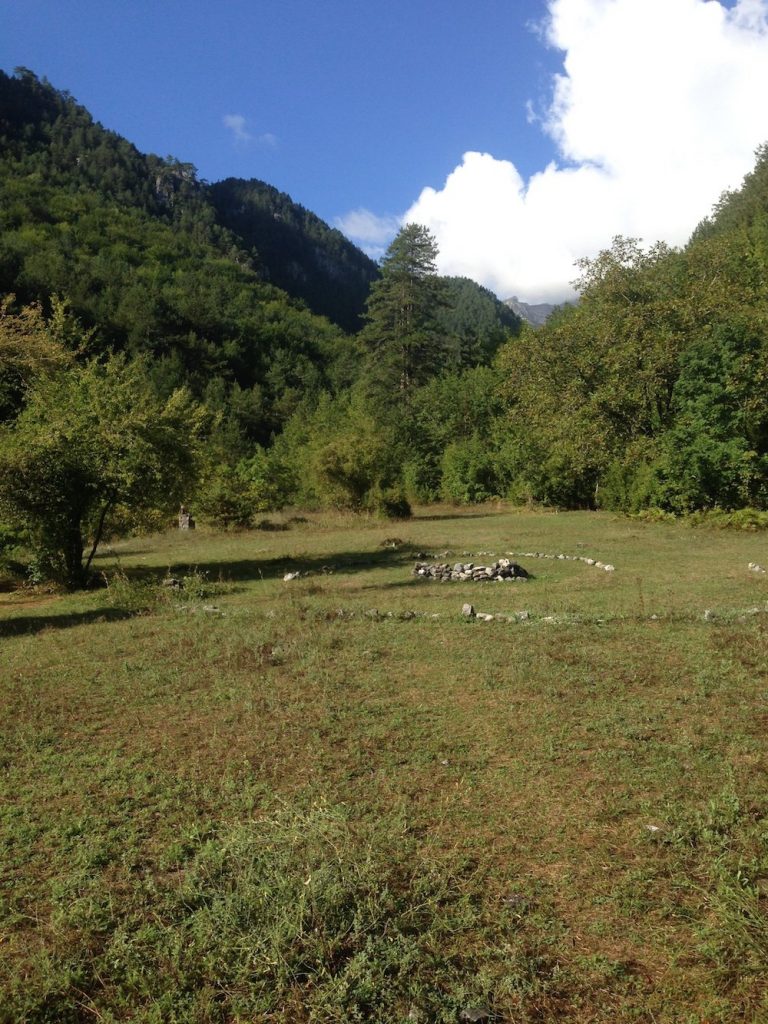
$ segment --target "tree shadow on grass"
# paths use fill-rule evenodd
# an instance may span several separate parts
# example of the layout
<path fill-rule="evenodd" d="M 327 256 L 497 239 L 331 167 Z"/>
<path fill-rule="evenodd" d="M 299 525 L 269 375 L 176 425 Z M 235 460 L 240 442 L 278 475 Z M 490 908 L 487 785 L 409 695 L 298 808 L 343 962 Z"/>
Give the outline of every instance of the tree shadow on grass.
<path fill-rule="evenodd" d="M 170 574 L 182 577 L 192 571 L 206 575 L 210 581 L 241 582 L 261 579 L 265 581 L 280 580 L 289 572 L 308 573 L 307 579 L 321 580 L 326 575 L 345 575 L 374 570 L 412 567 L 419 548 L 403 544 L 401 547 L 366 551 L 345 552 L 307 557 L 282 557 L 267 559 L 224 560 L 208 562 L 173 562 L 170 566 Z M 37 633 L 50 629 L 68 628 L 87 623 L 106 623 L 134 617 L 138 612 L 110 607 L 80 612 L 43 615 L 19 615 L 0 620 L 0 638 Z M 159 581 L 166 576 L 167 570 L 160 571 L 154 567 L 132 566 L 121 570 L 130 580 Z M 416 582 L 415 578 L 409 577 L 401 583 L 397 582 L 392 586 L 409 586 Z"/>
<path fill-rule="evenodd" d="M 415 523 L 424 522 L 433 522 L 455 520 L 462 520 L 483 519 L 508 514 L 503 510 L 487 510 L 482 512 L 462 512 L 421 515 L 417 515 L 411 522 Z"/>
<path fill-rule="evenodd" d="M 170 564 L 170 574 L 181 576 L 193 571 L 205 574 L 211 582 L 222 581 L 270 580 L 281 579 L 288 573 L 298 572 L 320 578 L 325 575 L 343 575 L 379 569 L 397 568 L 411 564 L 416 560 L 417 547 L 404 545 L 394 549 L 390 548 L 373 551 L 339 552 L 313 556 L 280 557 L 265 559 L 249 559 L 206 561 L 177 561 Z M 167 573 L 141 567 L 131 567 L 124 570 L 129 578 L 162 578 Z"/>
<path fill-rule="evenodd" d="M 20 615 L 5 619 L 0 619 L 0 638 L 6 638 L 28 634 L 35 634 L 50 629 L 62 629 L 90 623 L 101 624 L 128 619 L 134 617 L 136 613 L 114 608 L 100 608 L 83 612 L 43 615 Z"/>

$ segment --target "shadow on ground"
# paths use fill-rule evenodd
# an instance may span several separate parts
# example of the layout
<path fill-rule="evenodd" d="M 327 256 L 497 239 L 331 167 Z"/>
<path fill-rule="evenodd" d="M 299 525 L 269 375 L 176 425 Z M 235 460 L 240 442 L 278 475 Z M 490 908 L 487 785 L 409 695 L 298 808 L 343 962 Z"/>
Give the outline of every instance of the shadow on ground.
<path fill-rule="evenodd" d="M 508 512 L 501 510 L 488 510 L 480 512 L 463 512 L 420 515 L 415 516 L 412 520 L 405 521 L 411 523 L 461 520 L 482 519 L 508 514 Z"/>
<path fill-rule="evenodd" d="M 409 565 L 415 561 L 418 548 L 406 545 L 398 548 L 369 551 L 345 552 L 314 556 L 290 557 L 286 556 L 268 559 L 251 559 L 206 561 L 182 561 L 170 563 L 170 574 L 182 576 L 194 572 L 205 574 L 211 582 L 222 581 L 272 580 L 280 579 L 289 572 L 307 573 L 319 578 L 325 575 L 344 574 Z M 162 579 L 168 573 L 165 569 L 161 571 L 140 566 L 123 567 L 126 577 L 137 579 Z"/>
<path fill-rule="evenodd" d="M 62 629 L 90 623 L 103 623 L 123 620 L 133 617 L 136 613 L 113 608 L 101 608 L 82 612 L 45 615 L 20 615 L 5 619 L 0 619 L 0 638 L 38 633 L 50 629 Z"/>

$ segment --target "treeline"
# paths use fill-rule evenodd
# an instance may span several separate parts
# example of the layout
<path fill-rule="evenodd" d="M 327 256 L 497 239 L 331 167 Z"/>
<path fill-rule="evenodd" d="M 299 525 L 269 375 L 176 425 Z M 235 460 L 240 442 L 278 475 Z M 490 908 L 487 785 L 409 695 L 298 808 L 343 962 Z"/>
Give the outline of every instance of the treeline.
<path fill-rule="evenodd" d="M 388 406 L 377 401 L 388 350 L 336 404 L 322 404 L 298 426 L 290 422 L 276 445 L 302 467 L 303 500 L 328 500 L 328 459 L 337 483 L 345 472 L 360 494 L 365 479 L 376 492 L 397 490 L 404 500 L 475 502 L 495 496 L 572 508 L 603 508 L 635 513 L 649 509 L 682 515 L 701 510 L 767 509 L 768 500 L 768 147 L 763 147 L 741 189 L 724 196 L 681 251 L 659 244 L 645 250 L 636 240 L 618 238 L 595 259 L 581 262 L 578 305 L 561 307 L 541 329 L 527 328 L 472 365 L 443 361 L 439 370 L 390 388 Z M 375 346 L 397 333 L 381 316 L 380 291 L 390 275 L 403 234 L 393 245 L 369 300 L 369 323 L 360 338 Z M 439 321 L 441 301 L 434 296 L 424 303 Z M 419 358 L 422 369 L 430 365 L 428 349 Z M 369 439 L 354 445 L 353 437 Z"/>
<path fill-rule="evenodd" d="M 620 238 L 595 260 L 583 262 L 579 306 L 562 310 L 540 332 L 524 334 L 500 359 L 507 439 L 513 450 L 510 478 L 511 492 L 570 507 L 600 507 L 635 512 L 653 507 L 679 514 L 704 509 L 766 508 L 768 497 L 768 147 L 762 147 L 740 191 L 722 196 L 711 217 L 702 222 L 683 251 L 658 245 L 644 252 L 636 242 Z"/>

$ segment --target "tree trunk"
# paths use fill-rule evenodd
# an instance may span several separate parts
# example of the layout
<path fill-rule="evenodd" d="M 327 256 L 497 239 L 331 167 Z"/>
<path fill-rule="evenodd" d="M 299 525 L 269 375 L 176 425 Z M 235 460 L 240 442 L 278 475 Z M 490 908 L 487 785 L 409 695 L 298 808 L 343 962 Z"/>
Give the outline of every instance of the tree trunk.
<path fill-rule="evenodd" d="M 108 511 L 114 503 L 114 498 L 110 498 L 105 504 L 101 512 L 95 534 L 93 545 L 84 568 L 84 576 L 87 577 L 92 561 L 94 557 L 102 535 L 106 515 Z"/>
<path fill-rule="evenodd" d="M 86 575 L 82 564 L 83 554 L 83 543 L 80 517 L 70 522 L 64 543 L 65 583 L 68 589 L 75 590 L 84 586 Z"/>

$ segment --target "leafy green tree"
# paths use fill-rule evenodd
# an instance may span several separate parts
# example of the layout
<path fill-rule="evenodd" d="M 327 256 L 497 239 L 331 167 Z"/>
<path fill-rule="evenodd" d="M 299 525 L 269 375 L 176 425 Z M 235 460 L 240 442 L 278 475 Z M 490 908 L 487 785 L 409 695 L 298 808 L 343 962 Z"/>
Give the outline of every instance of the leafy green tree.
<path fill-rule="evenodd" d="M 663 454 L 658 464 L 657 503 L 678 512 L 718 507 L 731 510 L 747 506 L 764 506 L 768 497 L 768 345 L 761 332 L 746 324 L 719 324 L 713 333 L 690 346 L 681 360 L 681 372 L 674 390 L 675 422 L 661 442 Z"/>
<path fill-rule="evenodd" d="M 337 397 L 323 395 L 313 409 L 305 406 L 289 421 L 286 431 L 275 443 L 275 455 L 285 469 L 291 471 L 296 482 L 295 495 L 299 503 L 337 507 L 361 512 L 380 511 L 407 505 L 401 498 L 400 478 L 402 454 L 394 426 L 382 422 L 374 413 L 364 389 L 358 388 Z"/>
<path fill-rule="evenodd" d="M 290 472 L 273 450 L 266 451 L 259 446 L 254 446 L 249 455 L 232 464 L 225 461 L 209 467 L 203 478 L 196 499 L 196 505 L 207 520 L 223 528 L 253 526 L 257 515 L 284 507 L 293 489 L 293 481 Z"/>
<path fill-rule="evenodd" d="M 437 245 L 431 233 L 421 225 L 409 224 L 400 230 L 388 249 L 381 263 L 381 277 L 372 285 L 367 305 L 367 324 L 362 333 L 362 339 L 369 353 L 368 374 L 374 389 L 390 397 L 408 398 L 415 387 L 424 383 L 447 363 L 449 352 L 445 331 L 440 325 L 437 312 L 445 300 L 444 284 L 436 273 Z"/>
<path fill-rule="evenodd" d="M 461 458 L 457 450 L 446 463 L 445 452 L 452 446 L 461 446 L 470 441 L 473 453 L 484 449 L 483 460 L 498 463 L 494 433 L 494 420 L 504 409 L 499 397 L 499 376 L 493 367 L 479 366 L 456 373 L 446 373 L 432 379 L 416 392 L 413 403 L 411 438 L 405 453 L 404 480 L 408 497 L 418 501 L 435 500 L 442 495 L 458 501 L 472 501 L 468 494 L 480 493 L 470 488 L 459 491 L 454 485 L 445 485 L 446 467 L 450 465 L 450 475 L 456 480 Z M 498 482 L 492 490 L 498 493 Z"/>
<path fill-rule="evenodd" d="M 0 422 L 10 419 L 20 410 L 26 391 L 39 376 L 63 368 L 72 362 L 73 354 L 66 346 L 70 328 L 64 303 L 55 300 L 52 318 L 47 322 L 39 304 L 31 304 L 16 312 L 13 308 L 14 296 L 8 296 L 0 302 Z"/>
<path fill-rule="evenodd" d="M 492 450 L 480 435 L 475 434 L 465 439 L 453 441 L 444 451 L 442 461 L 441 493 L 446 500 L 462 504 L 480 502 L 499 495 L 499 467 Z"/>
<path fill-rule="evenodd" d="M 39 571 L 73 589 L 86 585 L 90 567 L 109 518 L 120 506 L 134 511 L 152 507 L 169 509 L 184 499 L 196 470 L 205 414 L 185 390 L 177 390 L 164 402 L 151 393 L 144 364 L 113 356 L 104 362 L 94 361 L 40 376 L 28 393 L 25 407 L 15 421 L 0 429 L 0 509 L 9 520 L 25 526 L 33 539 Z"/>

